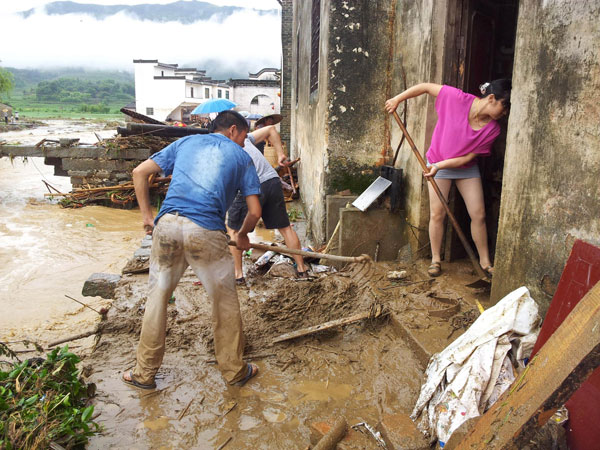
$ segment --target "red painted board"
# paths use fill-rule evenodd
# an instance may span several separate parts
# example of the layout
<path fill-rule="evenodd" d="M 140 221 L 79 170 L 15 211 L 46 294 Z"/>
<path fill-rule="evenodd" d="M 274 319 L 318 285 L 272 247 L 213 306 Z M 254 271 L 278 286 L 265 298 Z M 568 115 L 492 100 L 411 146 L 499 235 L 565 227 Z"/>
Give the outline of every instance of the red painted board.
<path fill-rule="evenodd" d="M 532 353 L 533 357 L 583 297 L 600 279 L 600 249 L 581 240 L 577 240 L 574 245 L 545 318 L 541 331 Z M 600 368 L 597 368 L 584 384 L 572 396 L 566 404 L 569 414 L 569 420 L 567 424 L 567 437 L 570 450 L 600 449 Z"/>

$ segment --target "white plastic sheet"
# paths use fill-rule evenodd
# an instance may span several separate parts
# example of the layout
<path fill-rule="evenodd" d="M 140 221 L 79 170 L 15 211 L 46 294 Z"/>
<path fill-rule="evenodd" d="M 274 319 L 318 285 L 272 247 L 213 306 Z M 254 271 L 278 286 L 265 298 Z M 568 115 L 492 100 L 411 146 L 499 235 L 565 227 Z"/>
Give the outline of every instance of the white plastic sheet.
<path fill-rule="evenodd" d="M 524 359 L 528 357 L 539 332 L 540 319 L 538 313 L 538 307 L 526 287 L 521 287 L 505 297 L 493 307 L 483 312 L 467 331 L 441 352 L 432 356 L 426 371 L 426 378 L 411 417 L 415 421 L 421 416 L 420 428 L 429 434 L 432 440 L 437 439 L 442 447 L 456 429 L 464 422 L 470 418 L 479 416 L 492 405 L 514 380 L 513 368 L 509 356 L 511 352 L 522 368 Z"/>

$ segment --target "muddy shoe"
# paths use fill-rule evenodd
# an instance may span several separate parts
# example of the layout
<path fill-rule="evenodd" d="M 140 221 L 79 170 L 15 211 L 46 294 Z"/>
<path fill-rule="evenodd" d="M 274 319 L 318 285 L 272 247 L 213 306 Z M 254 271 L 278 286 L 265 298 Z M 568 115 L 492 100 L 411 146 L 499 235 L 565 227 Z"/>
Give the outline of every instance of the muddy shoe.
<path fill-rule="evenodd" d="M 150 384 L 144 384 L 139 382 L 133 378 L 133 375 L 131 370 L 124 372 L 121 377 L 121 380 L 126 384 L 137 388 L 144 389 L 155 389 L 157 385 L 153 382 Z"/>
<path fill-rule="evenodd" d="M 489 278 L 492 278 L 494 271 L 494 269 L 491 265 L 484 268 L 482 266 L 483 271 L 486 273 Z"/>
<path fill-rule="evenodd" d="M 296 269 L 296 274 L 295 279 L 298 280 L 305 280 L 307 281 L 311 279 L 308 270 L 303 271 L 301 272 L 297 270 Z"/>
<path fill-rule="evenodd" d="M 431 277 L 436 277 L 440 276 L 442 272 L 441 268 L 441 264 L 440 262 L 436 262 L 434 263 L 433 263 L 428 267 L 427 272 Z"/>
<path fill-rule="evenodd" d="M 245 385 L 249 380 L 257 375 L 259 370 L 257 366 L 253 364 L 249 363 L 247 363 L 247 373 L 245 377 L 239 381 L 233 384 L 240 387 Z"/>

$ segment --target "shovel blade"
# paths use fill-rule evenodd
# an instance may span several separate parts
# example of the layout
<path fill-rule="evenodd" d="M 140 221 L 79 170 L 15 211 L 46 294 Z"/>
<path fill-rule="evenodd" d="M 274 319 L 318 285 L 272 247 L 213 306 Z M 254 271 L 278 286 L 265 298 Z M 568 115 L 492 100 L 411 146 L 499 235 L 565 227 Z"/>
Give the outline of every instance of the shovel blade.
<path fill-rule="evenodd" d="M 490 289 L 491 287 L 491 280 L 486 278 L 481 278 L 471 283 L 465 285 L 468 286 L 466 287 L 477 289 Z"/>

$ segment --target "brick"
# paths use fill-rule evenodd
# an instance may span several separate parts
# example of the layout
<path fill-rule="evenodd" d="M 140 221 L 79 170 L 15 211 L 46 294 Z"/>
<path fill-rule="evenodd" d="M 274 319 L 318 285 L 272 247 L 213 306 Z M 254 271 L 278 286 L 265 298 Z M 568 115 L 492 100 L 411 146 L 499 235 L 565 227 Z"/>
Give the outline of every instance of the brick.
<path fill-rule="evenodd" d="M 397 414 L 385 415 L 377 426 L 377 430 L 381 433 L 383 439 L 390 450 L 429 450 L 430 447 L 424 435 L 419 431 L 414 423 L 407 414 L 398 413 Z"/>

